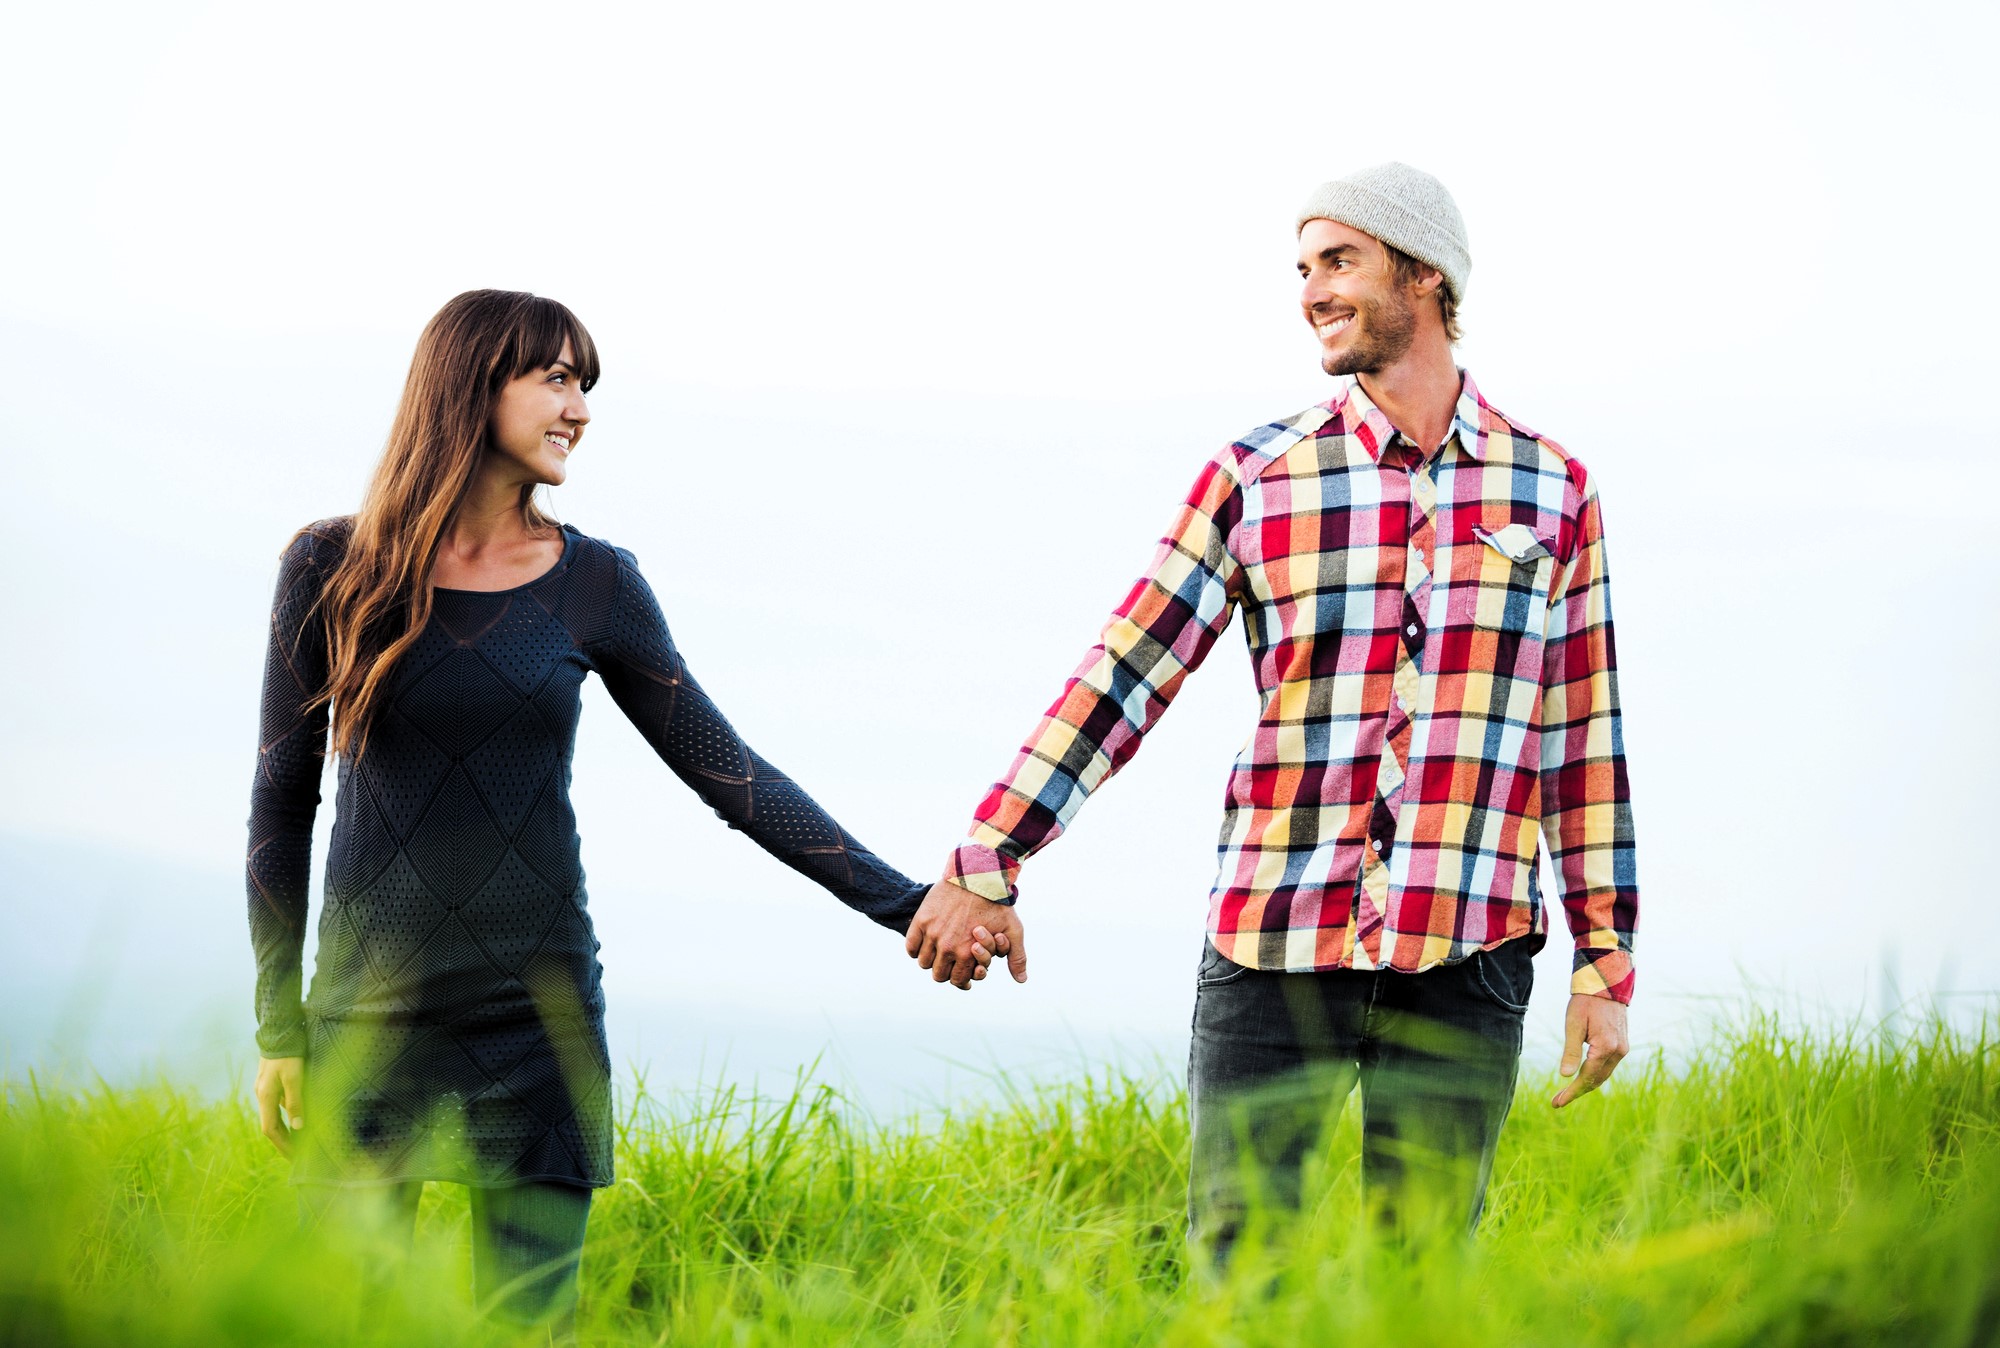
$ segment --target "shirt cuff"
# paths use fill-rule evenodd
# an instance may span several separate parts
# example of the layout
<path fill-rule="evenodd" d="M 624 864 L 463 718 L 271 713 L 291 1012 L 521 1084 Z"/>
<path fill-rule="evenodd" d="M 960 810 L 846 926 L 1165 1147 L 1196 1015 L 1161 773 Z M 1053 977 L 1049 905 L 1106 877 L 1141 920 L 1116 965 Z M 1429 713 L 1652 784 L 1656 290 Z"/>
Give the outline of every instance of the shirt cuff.
<path fill-rule="evenodd" d="M 967 840 L 959 845 L 948 858 L 943 878 L 978 896 L 994 903 L 1012 904 L 1016 897 L 1014 881 L 1020 867 L 993 848 Z"/>
<path fill-rule="evenodd" d="M 307 1038 L 303 1016 L 259 1029 L 256 1038 L 261 1058 L 305 1057 Z"/>
<path fill-rule="evenodd" d="M 1622 946 L 1604 948 L 1580 946 L 1575 951 L 1570 994 L 1602 997 L 1628 1005 L 1632 999 L 1635 974 L 1630 951 Z"/>

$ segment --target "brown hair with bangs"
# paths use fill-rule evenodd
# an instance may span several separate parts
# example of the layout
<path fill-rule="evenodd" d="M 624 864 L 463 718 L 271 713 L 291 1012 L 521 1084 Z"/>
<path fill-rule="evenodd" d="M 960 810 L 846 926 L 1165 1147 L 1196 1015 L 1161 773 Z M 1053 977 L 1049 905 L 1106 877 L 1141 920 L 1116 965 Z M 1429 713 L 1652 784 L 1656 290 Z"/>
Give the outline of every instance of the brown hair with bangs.
<path fill-rule="evenodd" d="M 567 341 L 580 387 L 587 392 L 599 378 L 599 355 L 586 329 L 563 304 L 524 292 L 485 289 L 459 293 L 432 318 L 420 336 L 385 448 L 350 530 L 344 556 L 326 579 L 321 613 L 328 639 L 329 680 L 309 706 L 331 703 L 332 749 L 356 761 L 364 753 L 370 714 L 396 663 L 423 631 L 431 613 L 430 575 L 444 532 L 465 496 L 488 443 L 490 421 L 500 392 L 511 379 L 556 365 Z M 557 523 L 535 504 L 532 484 L 522 487 L 518 509 L 530 536 L 545 536 Z"/>

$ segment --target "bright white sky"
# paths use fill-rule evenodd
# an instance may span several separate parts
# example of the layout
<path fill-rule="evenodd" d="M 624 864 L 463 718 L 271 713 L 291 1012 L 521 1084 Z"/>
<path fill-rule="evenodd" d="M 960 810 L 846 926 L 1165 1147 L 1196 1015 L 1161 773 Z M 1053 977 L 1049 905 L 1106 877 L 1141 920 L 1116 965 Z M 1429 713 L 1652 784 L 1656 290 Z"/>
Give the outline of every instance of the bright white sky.
<path fill-rule="evenodd" d="M 245 3 L 39 6 L 10 17 L 8 209 L 0 226 L 0 349 L 24 398 L 6 432 L 21 562 L 0 600 L 12 658 L 0 664 L 9 926 L 37 934 L 1 971 L 15 1060 L 39 1053 L 28 1005 L 91 961 L 105 983 L 158 962 L 187 970 L 134 1033 L 143 1041 L 218 998 L 246 1035 L 249 965 L 237 881 L 267 596 L 279 547 L 302 522 L 353 509 L 381 442 L 418 328 L 450 294 L 492 284 L 558 296 L 592 327 L 607 367 L 559 514 L 638 553 L 698 674 L 751 740 L 906 870 L 931 873 L 1138 569 L 1205 456 L 1246 429 L 1327 396 L 1294 301 L 1292 211 L 1318 180 L 1391 157 L 1439 174 L 1463 207 L 1474 254 L 1462 358 L 1494 402 L 1577 451 L 1604 484 L 1641 852 L 1638 1037 L 1657 1044 L 1746 993 L 1795 1013 L 1876 1014 L 1896 995 L 1993 993 L 2000 926 L 1986 851 L 1997 787 L 2000 563 L 1984 533 L 2000 477 L 1990 416 L 1995 9 L 1987 5 L 1234 5 L 1181 19 L 1153 4 L 426 5 Z M 1023 876 L 1034 981 L 961 995 L 921 984 L 894 944 L 720 827 L 592 691 L 575 787 L 620 1051 L 674 1067 L 764 1035 L 774 1065 L 832 1043 L 851 1062 L 1022 1061 L 1029 1042 L 1167 1046 L 1185 1032 L 1224 776 L 1255 709 L 1239 631 L 1231 630 L 1136 761 Z M 1566 952 L 1547 951 L 1535 1016 L 1544 1049 L 1560 1011 Z M 65 882 L 106 858 L 161 883 Z"/>

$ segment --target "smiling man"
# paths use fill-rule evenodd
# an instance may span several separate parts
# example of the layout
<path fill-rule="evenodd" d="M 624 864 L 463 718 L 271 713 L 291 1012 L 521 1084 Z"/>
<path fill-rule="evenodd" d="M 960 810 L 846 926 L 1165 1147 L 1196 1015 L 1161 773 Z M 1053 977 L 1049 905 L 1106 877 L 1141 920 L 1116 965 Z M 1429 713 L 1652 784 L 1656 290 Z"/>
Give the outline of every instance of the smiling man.
<path fill-rule="evenodd" d="M 1363 1180 L 1391 1221 L 1476 1226 L 1499 1133 L 1513 1096 L 1534 955 L 1548 928 L 1537 873 L 1545 840 L 1575 946 L 1558 1108 L 1602 1083 L 1625 1053 L 1637 895 L 1601 520 L 1595 482 L 1578 459 L 1491 405 L 1452 355 L 1471 258 L 1459 209 L 1436 178 L 1393 162 L 1320 186 L 1298 216 L 1301 304 L 1327 374 L 1350 379 L 1330 401 L 1251 432 L 1205 465 L 1154 558 L 977 816 L 911 927 L 908 948 L 936 978 L 967 986 L 997 949 L 1026 976 L 1014 885 L 1022 861 L 1064 830 L 1088 794 L 1123 766 L 1240 606 L 1262 710 L 1229 782 L 1196 1001 L 1189 1074 L 1194 1139 L 1189 1212 L 1193 1236 L 1222 1258 L 1253 1208 L 1285 1212 L 1300 1203 L 1302 1170 L 1356 1082 L 1362 1089 Z"/>

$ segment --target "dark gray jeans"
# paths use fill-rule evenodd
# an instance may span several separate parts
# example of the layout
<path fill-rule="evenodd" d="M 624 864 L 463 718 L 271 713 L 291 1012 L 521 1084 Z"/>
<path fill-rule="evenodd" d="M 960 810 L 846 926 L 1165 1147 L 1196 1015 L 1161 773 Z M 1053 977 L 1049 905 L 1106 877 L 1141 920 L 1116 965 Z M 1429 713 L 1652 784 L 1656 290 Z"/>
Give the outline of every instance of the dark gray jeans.
<path fill-rule="evenodd" d="M 578 1293 L 578 1277 L 592 1190 L 562 1183 L 529 1183 L 500 1187 L 470 1189 L 475 1299 L 482 1308 L 499 1319 L 519 1325 L 548 1324 L 554 1341 L 563 1342 L 572 1334 Z M 404 1249 L 412 1237 L 423 1181 L 415 1180 L 373 1186 L 299 1185 L 302 1219 L 308 1226 L 333 1221 L 374 1230 Z"/>
<path fill-rule="evenodd" d="M 1362 1173 L 1367 1199 L 1392 1230 L 1445 1228 L 1469 1232 L 1478 1223 L 1498 1138 L 1513 1097 L 1538 937 L 1523 937 L 1455 963 L 1412 974 L 1390 970 L 1295 973 L 1256 971 L 1228 960 L 1206 942 L 1198 974 L 1189 1070 L 1193 1141 L 1189 1199 L 1190 1239 L 1221 1264 L 1253 1215 L 1280 1219 L 1300 1208 L 1303 1170 L 1357 1082 L 1362 1091 Z"/>

